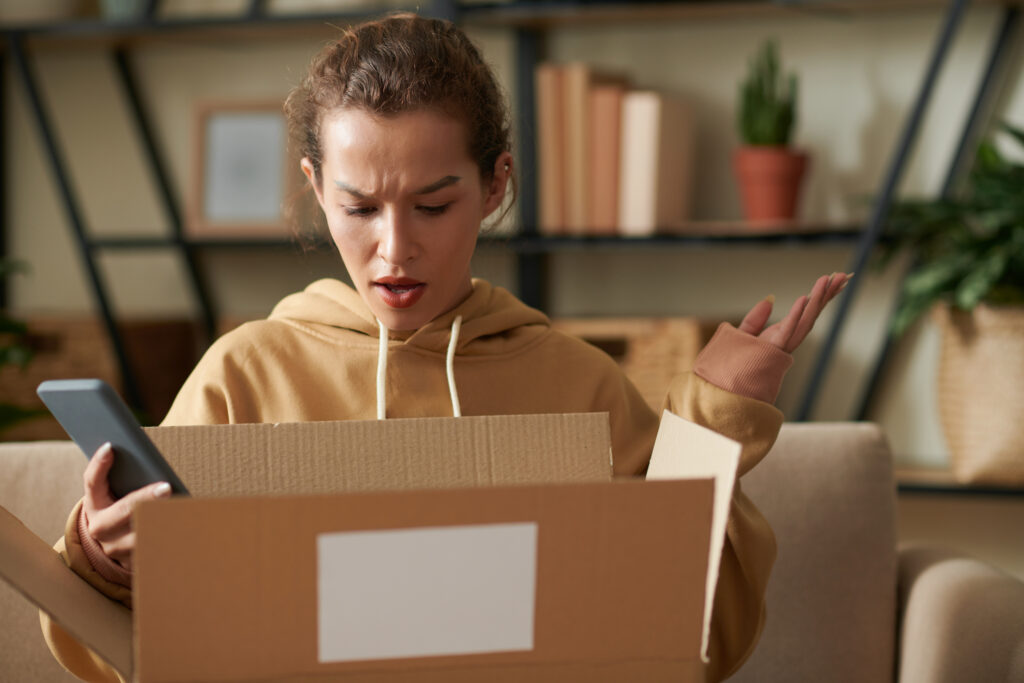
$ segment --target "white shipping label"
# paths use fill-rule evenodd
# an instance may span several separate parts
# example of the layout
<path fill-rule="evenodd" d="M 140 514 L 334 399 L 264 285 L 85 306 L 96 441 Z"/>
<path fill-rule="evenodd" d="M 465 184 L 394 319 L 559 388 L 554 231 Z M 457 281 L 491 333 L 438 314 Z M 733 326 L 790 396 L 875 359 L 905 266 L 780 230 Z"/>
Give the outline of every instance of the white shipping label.
<path fill-rule="evenodd" d="M 323 663 L 377 659 L 531 650 L 533 646 L 537 553 L 537 522 L 330 533 L 318 535 L 318 593 L 319 661 Z"/>

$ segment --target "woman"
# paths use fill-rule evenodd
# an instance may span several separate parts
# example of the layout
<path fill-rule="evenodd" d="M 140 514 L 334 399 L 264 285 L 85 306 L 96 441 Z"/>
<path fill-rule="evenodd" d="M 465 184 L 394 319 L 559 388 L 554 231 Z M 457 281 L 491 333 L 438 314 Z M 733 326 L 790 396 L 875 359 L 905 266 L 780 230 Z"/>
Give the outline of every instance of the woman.
<path fill-rule="evenodd" d="M 615 475 L 641 475 L 650 455 L 659 420 L 610 358 L 582 341 L 552 331 L 547 318 L 501 289 L 470 277 L 470 262 L 481 223 L 501 208 L 513 171 L 507 111 L 492 73 L 464 34 L 450 23 L 405 14 L 352 28 L 314 59 L 306 79 L 289 96 L 285 106 L 293 139 L 302 153 L 302 165 L 355 289 L 335 280 L 322 280 L 279 302 L 267 320 L 247 324 L 217 341 L 204 356 L 174 402 L 163 424 L 274 422 L 428 416 L 582 412 L 609 412 Z M 756 304 L 738 329 L 724 324 L 697 360 L 694 372 L 676 379 L 666 399 L 666 408 L 742 442 L 741 474 L 754 466 L 772 445 L 784 417 L 772 406 L 792 352 L 809 331 L 821 310 L 846 284 L 845 274 L 820 277 L 808 296 L 800 298 L 781 322 L 765 328 L 772 306 L 770 298 Z M 764 591 L 776 548 L 771 529 L 737 487 L 712 620 L 710 680 L 732 673 L 752 651 L 764 621 Z M 59 549 L 69 565 L 108 595 L 130 605 L 133 505 L 145 497 L 169 495 L 169 487 L 158 483 L 113 501 L 105 479 L 113 456 L 105 446 L 91 461 L 85 473 L 85 497 L 72 513 Z M 78 676 L 115 681 L 117 675 L 44 617 L 44 631 L 57 658 Z"/>

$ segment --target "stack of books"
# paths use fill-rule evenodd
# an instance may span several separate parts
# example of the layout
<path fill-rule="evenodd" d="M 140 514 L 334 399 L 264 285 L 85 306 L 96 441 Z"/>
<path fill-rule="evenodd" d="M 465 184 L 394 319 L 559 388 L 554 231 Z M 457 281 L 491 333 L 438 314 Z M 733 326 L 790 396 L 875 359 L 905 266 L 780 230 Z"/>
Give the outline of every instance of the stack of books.
<path fill-rule="evenodd" d="M 633 88 L 628 78 L 580 62 L 564 64 L 545 62 L 535 67 L 539 217 L 539 232 L 549 235 L 623 235 L 638 236 L 676 230 L 691 217 L 694 150 L 694 125 L 692 108 L 683 100 L 667 93 Z"/>

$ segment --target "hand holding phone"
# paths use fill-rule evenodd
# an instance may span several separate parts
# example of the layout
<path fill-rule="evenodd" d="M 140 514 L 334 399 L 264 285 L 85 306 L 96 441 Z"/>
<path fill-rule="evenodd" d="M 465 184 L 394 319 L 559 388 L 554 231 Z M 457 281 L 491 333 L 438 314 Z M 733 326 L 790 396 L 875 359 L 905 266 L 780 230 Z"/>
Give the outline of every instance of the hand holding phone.
<path fill-rule="evenodd" d="M 114 450 L 109 444 L 103 446 L 91 457 L 84 473 L 84 493 L 79 520 L 79 538 L 93 567 L 99 569 L 100 564 L 107 564 L 106 570 L 100 575 L 123 585 L 130 585 L 130 576 L 125 576 L 122 570 L 131 572 L 136 538 L 132 523 L 135 506 L 145 500 L 167 498 L 172 494 L 170 484 L 163 482 L 149 485 L 135 490 L 120 498 L 114 498 L 107 480 L 114 459 Z M 87 547 L 95 544 L 99 545 L 101 552 L 113 562 L 103 563 Z"/>

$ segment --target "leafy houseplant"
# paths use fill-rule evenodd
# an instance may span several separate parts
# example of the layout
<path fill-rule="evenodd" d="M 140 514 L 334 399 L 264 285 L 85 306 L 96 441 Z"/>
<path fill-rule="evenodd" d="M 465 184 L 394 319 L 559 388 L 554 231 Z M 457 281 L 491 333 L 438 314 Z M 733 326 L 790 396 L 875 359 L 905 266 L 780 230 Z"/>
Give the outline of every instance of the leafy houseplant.
<path fill-rule="evenodd" d="M 882 249 L 883 265 L 897 253 L 910 251 L 913 261 L 893 323 L 892 334 L 901 334 L 928 309 L 934 309 L 942 338 L 938 377 L 938 401 L 941 421 L 950 453 L 953 473 L 964 482 L 1024 484 L 1024 423 L 1019 416 L 1024 400 L 1024 166 L 1003 156 L 991 140 L 981 144 L 962 192 L 955 197 L 898 202 L 891 208 Z M 1024 130 L 1003 124 L 1003 131 L 1024 150 Z"/>
<path fill-rule="evenodd" d="M 963 193 L 958 197 L 929 200 L 906 200 L 893 205 L 887 221 L 882 264 L 886 263 L 897 253 L 910 250 L 917 261 L 904 283 L 901 300 L 893 325 L 893 334 L 901 334 L 922 314 L 941 301 L 966 311 L 972 310 L 981 302 L 997 305 L 1024 305 L 1024 165 L 1012 162 L 999 152 L 992 140 L 980 145 Z M 1005 124 L 1003 130 L 1024 149 L 1024 131 Z"/>
<path fill-rule="evenodd" d="M 25 324 L 8 316 L 4 311 L 0 309 L 0 370 L 9 366 L 24 368 L 32 358 L 32 351 L 27 342 L 28 330 Z M 0 433 L 19 422 L 39 415 L 44 412 L 38 409 L 25 408 L 15 404 L 0 401 Z M 0 260 L 0 280 L 21 269 L 19 264 L 6 260 Z"/>
<path fill-rule="evenodd" d="M 776 43 L 768 40 L 750 62 L 747 79 L 740 86 L 740 107 L 738 113 L 738 122 L 741 138 L 746 145 L 773 146 L 789 146 L 795 121 L 798 80 L 795 74 L 791 74 L 785 79 L 781 73 L 780 64 Z"/>
<path fill-rule="evenodd" d="M 734 155 L 734 167 L 740 186 L 746 218 L 751 221 L 776 223 L 792 220 L 795 216 L 801 182 L 807 166 L 807 155 L 791 148 L 791 139 L 796 120 L 798 81 L 796 74 L 783 75 L 777 47 L 774 41 L 766 41 L 751 59 L 747 76 L 740 86 L 737 119 L 738 131 L 743 144 Z"/>

